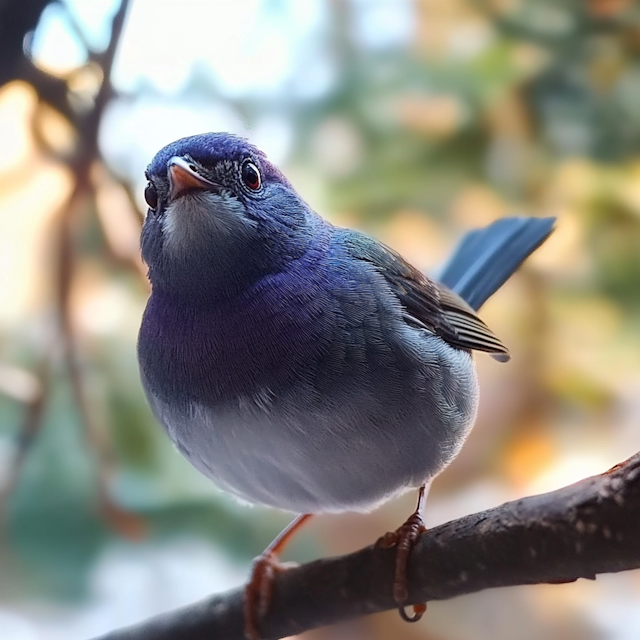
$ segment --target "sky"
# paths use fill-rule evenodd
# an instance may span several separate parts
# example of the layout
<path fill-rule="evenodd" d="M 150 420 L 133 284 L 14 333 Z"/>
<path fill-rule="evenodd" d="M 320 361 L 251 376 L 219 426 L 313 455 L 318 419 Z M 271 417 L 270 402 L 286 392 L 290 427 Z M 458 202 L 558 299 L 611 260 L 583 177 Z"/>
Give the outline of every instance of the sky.
<path fill-rule="evenodd" d="M 328 29 L 328 3 L 322 0 L 187 0 L 179 3 L 166 0 L 133 0 L 129 13 L 114 71 L 113 82 L 120 91 L 131 92 L 144 83 L 164 93 L 176 93 L 183 87 L 195 65 L 201 65 L 224 94 L 233 97 L 248 95 L 275 95 L 290 88 L 287 84 L 301 63 L 309 82 L 295 89 L 310 98 L 327 90 L 331 80 L 330 62 L 320 44 Z M 69 70 L 83 63 L 86 57 L 82 42 L 71 26 L 72 20 L 92 47 L 100 49 L 107 44 L 109 20 L 118 4 L 113 0 L 66 0 L 62 6 L 49 6 L 36 32 L 33 44 L 33 57 L 47 67 L 58 70 Z M 404 45 L 410 37 L 413 23 L 412 2 L 408 0 L 352 0 L 354 19 L 354 38 L 362 47 L 375 49 Z"/>

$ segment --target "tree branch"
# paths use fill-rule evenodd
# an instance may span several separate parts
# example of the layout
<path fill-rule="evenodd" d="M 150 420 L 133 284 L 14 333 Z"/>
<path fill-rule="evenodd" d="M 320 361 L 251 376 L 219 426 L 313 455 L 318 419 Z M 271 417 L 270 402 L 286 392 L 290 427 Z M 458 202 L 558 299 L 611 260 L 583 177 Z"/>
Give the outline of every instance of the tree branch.
<path fill-rule="evenodd" d="M 100 503 L 107 519 L 125 534 L 136 535 L 141 528 L 141 520 L 121 509 L 111 500 L 108 490 L 113 464 L 111 455 L 89 409 L 81 372 L 80 360 L 71 315 L 71 289 L 75 266 L 74 223 L 80 209 L 86 208 L 89 198 L 93 197 L 94 189 L 90 179 L 91 169 L 95 161 L 99 159 L 98 136 L 103 113 L 113 94 L 110 77 L 130 1 L 122 0 L 112 20 L 110 40 L 106 50 L 94 57 L 102 66 L 103 80 L 92 110 L 86 114 L 76 113 L 68 102 L 68 83 L 39 69 L 26 56 L 23 49 L 23 40 L 27 32 L 34 28 L 49 0 L 10 1 L 4 3 L 0 0 L 0 54 L 5 53 L 7 60 L 0 55 L 0 85 L 14 79 L 22 79 L 31 83 L 40 98 L 58 109 L 78 130 L 82 145 L 69 163 L 74 175 L 75 183 L 68 200 L 57 215 L 56 260 L 54 265 L 56 294 L 55 301 L 57 314 L 60 319 L 60 331 L 53 333 L 47 351 L 42 357 L 38 375 L 40 389 L 26 406 L 23 422 L 17 434 L 17 452 L 10 464 L 6 483 L 0 489 L 0 535 L 4 530 L 8 503 L 19 480 L 25 460 L 40 430 L 51 386 L 53 354 L 61 336 L 64 355 L 67 361 L 75 400 L 91 447 L 98 461 L 99 493 Z"/>
<path fill-rule="evenodd" d="M 640 453 L 607 472 L 553 492 L 516 501 L 433 528 L 422 536 L 413 551 L 410 563 L 410 602 L 441 600 L 490 588 L 530 584 L 571 582 L 581 578 L 594 579 L 597 574 L 640 569 Z M 271 608 L 262 625 L 264 640 L 274 639 L 371 613 L 394 608 L 391 590 L 396 550 L 368 547 L 350 555 L 320 560 L 277 574 Z M 234 589 L 104 636 L 98 640 L 175 640 L 182 637 L 191 640 L 243 640 L 242 589 Z"/>
<path fill-rule="evenodd" d="M 109 489 L 115 468 L 112 447 L 106 433 L 100 429 L 92 412 L 83 374 L 78 341 L 74 329 L 71 304 L 71 289 L 77 262 L 74 239 L 74 226 L 79 213 L 87 209 L 88 202 L 95 197 L 95 189 L 91 179 L 91 169 L 100 157 L 98 144 L 99 130 L 103 114 L 113 94 L 111 72 L 131 0 L 120 0 L 120 5 L 112 20 L 109 44 L 103 53 L 94 56 L 101 66 L 104 78 L 96 97 L 94 107 L 78 125 L 82 146 L 77 155 L 70 163 L 75 179 L 74 188 L 59 218 L 57 264 L 57 305 L 64 356 L 67 363 L 73 396 L 90 449 L 95 456 L 97 464 L 99 504 L 106 519 L 124 535 L 131 537 L 139 537 L 144 529 L 144 524 L 141 518 L 117 505 L 111 497 Z"/>

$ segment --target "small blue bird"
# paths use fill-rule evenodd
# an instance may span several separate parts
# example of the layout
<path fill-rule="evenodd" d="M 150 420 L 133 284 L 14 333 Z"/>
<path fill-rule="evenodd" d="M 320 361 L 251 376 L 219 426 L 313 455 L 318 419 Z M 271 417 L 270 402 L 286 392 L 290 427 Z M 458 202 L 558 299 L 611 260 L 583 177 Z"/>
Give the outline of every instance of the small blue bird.
<path fill-rule="evenodd" d="M 471 351 L 483 351 L 504 362 L 510 357 L 506 348 L 475 312 L 552 232 L 554 219 L 505 218 L 466 236 L 436 283 L 381 243 L 357 231 L 335 227 L 315 213 L 263 153 L 243 139 L 226 133 L 210 133 L 181 139 L 163 148 L 148 166 L 145 196 L 149 208 L 140 241 L 152 288 L 139 335 L 138 354 L 142 381 L 152 410 L 182 454 L 218 486 L 245 501 L 268 505 L 300 514 L 257 561 L 246 594 L 246 631 L 249 638 L 259 637 L 258 620 L 276 556 L 292 533 L 313 513 L 367 511 L 407 489 L 420 488 L 418 509 L 399 530 L 381 542 L 398 546 L 394 595 L 403 615 L 407 597 L 406 566 L 411 546 L 423 528 L 421 513 L 429 482 L 455 458 L 474 423 L 478 402 L 478 386 Z"/>

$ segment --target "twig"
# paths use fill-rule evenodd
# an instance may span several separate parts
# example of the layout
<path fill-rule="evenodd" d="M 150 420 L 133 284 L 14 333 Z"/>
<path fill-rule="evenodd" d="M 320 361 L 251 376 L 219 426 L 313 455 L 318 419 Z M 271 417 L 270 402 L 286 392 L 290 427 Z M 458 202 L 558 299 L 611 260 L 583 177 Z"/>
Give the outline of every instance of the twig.
<path fill-rule="evenodd" d="M 92 165 L 99 159 L 98 136 L 100 123 L 105 109 L 114 94 L 110 77 L 130 0 L 122 0 L 112 22 L 109 44 L 105 51 L 92 56 L 103 68 L 103 81 L 96 97 L 93 109 L 85 115 L 72 110 L 66 98 L 67 88 L 66 83 L 41 71 L 25 58 L 22 70 L 33 84 L 40 98 L 53 104 L 77 129 L 81 147 L 68 163 L 74 175 L 74 186 L 67 201 L 58 213 L 56 225 L 57 229 L 55 274 L 56 292 L 55 304 L 59 320 L 59 334 L 54 337 L 54 344 L 60 338 L 71 381 L 74 399 L 84 427 L 88 444 L 97 459 L 100 503 L 107 519 L 122 532 L 131 536 L 140 535 L 143 520 L 117 506 L 110 497 L 109 487 L 114 471 L 113 457 L 109 441 L 96 423 L 89 406 L 72 319 L 70 295 L 75 269 L 74 226 L 79 213 L 87 209 L 94 192 L 91 176 Z M 40 370 L 41 394 L 29 404 L 20 433 L 20 444 L 5 486 L 0 497 L 0 510 L 8 499 L 18 480 L 23 463 L 38 432 L 51 381 L 50 360 L 47 355 Z"/>
<path fill-rule="evenodd" d="M 90 177 L 92 166 L 99 156 L 98 139 L 99 128 L 104 110 L 113 94 L 110 77 L 114 59 L 123 27 L 129 0 L 123 0 L 113 19 L 109 44 L 106 50 L 98 56 L 104 72 L 104 79 L 96 98 L 95 105 L 81 127 L 80 135 L 83 147 L 72 165 L 75 177 L 74 189 L 60 217 L 58 245 L 57 286 L 57 305 L 59 312 L 62 340 L 74 398 L 85 432 L 88 444 L 98 462 L 99 499 L 102 510 L 108 520 L 123 533 L 132 537 L 138 537 L 144 527 L 142 519 L 119 507 L 111 498 L 109 489 L 115 470 L 112 449 L 104 431 L 99 428 L 90 409 L 71 315 L 70 294 L 75 266 L 74 253 L 74 223 L 79 212 L 87 209 L 89 201 L 95 195 Z"/>
<path fill-rule="evenodd" d="M 580 578 L 594 579 L 596 575 L 640 568 L 640 453 L 627 461 L 602 474 L 553 492 L 516 501 L 436 527 L 423 534 L 412 553 L 409 574 L 411 603 L 446 599 L 490 588 L 531 584 L 572 582 Z M 272 640 L 363 615 L 395 608 L 391 591 L 395 558 L 395 550 L 368 547 L 354 554 L 317 561 L 276 574 L 274 595 L 269 612 L 262 625 L 264 640 Z M 243 589 L 235 589 L 103 636 L 99 640 L 224 640 L 243 640 Z"/>
<path fill-rule="evenodd" d="M 95 58 L 102 68 L 103 72 L 103 81 L 96 97 L 94 107 L 89 114 L 80 133 L 81 139 L 85 146 L 74 168 L 78 177 L 82 177 L 81 182 L 87 183 L 92 162 L 99 157 L 98 138 L 99 128 L 105 108 L 113 96 L 113 87 L 111 81 L 111 76 L 113 65 L 120 40 L 130 0 L 121 0 L 120 5 L 112 20 L 110 40 L 108 45 L 104 52 L 97 54 Z"/>

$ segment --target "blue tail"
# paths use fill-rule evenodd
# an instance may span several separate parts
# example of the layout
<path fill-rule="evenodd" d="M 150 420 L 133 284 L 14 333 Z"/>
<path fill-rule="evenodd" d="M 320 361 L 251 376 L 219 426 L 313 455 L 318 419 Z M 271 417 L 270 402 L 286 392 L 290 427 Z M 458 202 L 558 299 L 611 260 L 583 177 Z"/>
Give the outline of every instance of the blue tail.
<path fill-rule="evenodd" d="M 478 310 L 487 299 L 496 292 L 517 269 L 523 261 L 545 241 L 554 228 L 555 218 L 510 217 L 498 220 L 486 227 L 470 232 L 464 237 L 440 275 L 439 280 L 462 297 L 473 309 Z"/>

